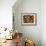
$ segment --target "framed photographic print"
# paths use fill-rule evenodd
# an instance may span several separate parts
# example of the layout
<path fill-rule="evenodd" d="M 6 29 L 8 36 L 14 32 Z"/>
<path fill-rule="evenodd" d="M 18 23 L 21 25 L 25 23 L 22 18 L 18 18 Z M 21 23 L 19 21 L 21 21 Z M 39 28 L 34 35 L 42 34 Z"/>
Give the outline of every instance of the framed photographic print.
<path fill-rule="evenodd" d="M 21 16 L 21 24 L 23 25 L 32 26 L 37 24 L 37 14 L 35 13 L 22 13 Z"/>

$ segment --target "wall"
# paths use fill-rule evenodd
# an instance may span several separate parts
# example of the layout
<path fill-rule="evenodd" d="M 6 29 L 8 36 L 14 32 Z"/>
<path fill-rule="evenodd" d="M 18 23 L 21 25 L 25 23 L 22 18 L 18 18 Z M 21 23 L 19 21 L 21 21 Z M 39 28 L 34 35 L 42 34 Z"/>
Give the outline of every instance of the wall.
<path fill-rule="evenodd" d="M 6 27 L 10 29 L 12 29 L 12 8 L 13 4 L 17 1 L 15 0 L 0 0 L 0 27 Z"/>
<path fill-rule="evenodd" d="M 46 46 L 46 0 L 43 1 L 43 0 L 41 2 L 41 16 L 42 14 L 41 19 L 41 36 L 42 46 Z"/>
<path fill-rule="evenodd" d="M 14 22 L 12 21 L 12 15 L 14 15 L 12 14 L 12 7 L 16 1 L 16 0 L 0 0 L 0 28 L 3 27 L 3 28 L 5 27 L 8 28 L 10 30 L 12 29 L 12 22 Z M 4 29 L 3 30 L 2 29 L 0 29 L 0 33 L 1 33 L 0 35 L 0 38 L 5 38 L 5 35 L 7 36 L 7 35 L 10 35 L 10 34 L 8 30 L 7 32 L 3 31 Z M 2 33 L 1 32 L 2 32 Z M 9 37 L 8 37 L 9 38 Z"/>
<path fill-rule="evenodd" d="M 15 22 L 14 21 L 15 26 L 15 30 L 18 30 L 18 32 L 22 32 L 23 34 L 24 39 L 27 39 L 25 38 L 29 39 L 34 40 L 36 44 L 36 46 L 41 46 L 41 1 L 39 0 L 23 0 L 16 8 L 16 4 L 15 6 L 14 4 L 13 11 Z M 37 13 L 37 26 L 22 26 L 21 23 L 21 13 Z M 18 2 L 19 2 L 19 1 L 18 0 Z"/>

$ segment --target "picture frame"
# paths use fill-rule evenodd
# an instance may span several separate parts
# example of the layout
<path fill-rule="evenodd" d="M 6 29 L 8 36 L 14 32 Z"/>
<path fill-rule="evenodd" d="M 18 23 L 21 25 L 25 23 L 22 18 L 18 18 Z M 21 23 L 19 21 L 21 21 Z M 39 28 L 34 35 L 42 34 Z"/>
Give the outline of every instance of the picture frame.
<path fill-rule="evenodd" d="M 32 26 L 37 25 L 37 13 L 21 13 L 21 24 L 25 26 Z"/>

